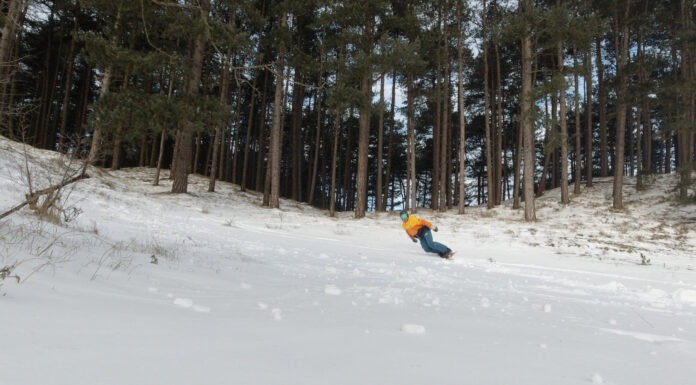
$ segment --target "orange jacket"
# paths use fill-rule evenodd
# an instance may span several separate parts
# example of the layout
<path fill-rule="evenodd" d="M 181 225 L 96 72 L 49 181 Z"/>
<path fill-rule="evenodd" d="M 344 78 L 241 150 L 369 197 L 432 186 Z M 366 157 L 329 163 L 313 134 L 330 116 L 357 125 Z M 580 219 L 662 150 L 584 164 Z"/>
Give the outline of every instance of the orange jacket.
<path fill-rule="evenodd" d="M 410 214 L 407 221 L 402 223 L 403 228 L 411 238 L 415 237 L 420 229 L 423 227 L 432 228 L 432 223 L 426 220 L 424 220 Z"/>

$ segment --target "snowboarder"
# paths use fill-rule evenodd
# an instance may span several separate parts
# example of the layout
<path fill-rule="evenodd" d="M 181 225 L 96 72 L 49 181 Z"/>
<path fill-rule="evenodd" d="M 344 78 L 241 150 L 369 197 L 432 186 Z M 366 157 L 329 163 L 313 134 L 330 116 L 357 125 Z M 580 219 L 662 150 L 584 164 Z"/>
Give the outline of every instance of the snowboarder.
<path fill-rule="evenodd" d="M 433 227 L 432 223 L 426 220 L 421 219 L 413 215 L 409 215 L 407 211 L 403 210 L 400 213 L 403 228 L 414 243 L 417 243 L 420 239 L 420 244 L 424 251 L 432 253 L 437 253 L 440 257 L 449 259 L 453 257 L 453 253 L 451 249 L 444 245 L 433 240 L 431 230 L 437 232 L 438 230 L 437 226 Z"/>

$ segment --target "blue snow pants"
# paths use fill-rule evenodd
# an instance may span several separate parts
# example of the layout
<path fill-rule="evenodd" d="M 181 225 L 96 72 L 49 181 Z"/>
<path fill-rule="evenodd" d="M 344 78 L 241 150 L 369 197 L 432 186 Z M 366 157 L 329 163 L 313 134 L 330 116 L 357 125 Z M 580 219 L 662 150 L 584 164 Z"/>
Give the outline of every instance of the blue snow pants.
<path fill-rule="evenodd" d="M 418 232 L 416 236 L 419 240 L 420 244 L 424 251 L 431 253 L 436 253 L 442 257 L 451 251 L 448 247 L 440 243 L 434 241 L 432 235 L 431 230 L 424 226 Z"/>

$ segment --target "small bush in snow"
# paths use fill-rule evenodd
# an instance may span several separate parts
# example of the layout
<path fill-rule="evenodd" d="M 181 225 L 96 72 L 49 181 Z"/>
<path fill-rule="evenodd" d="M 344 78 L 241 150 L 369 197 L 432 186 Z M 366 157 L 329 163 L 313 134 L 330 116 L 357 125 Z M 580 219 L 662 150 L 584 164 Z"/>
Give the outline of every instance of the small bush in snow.
<path fill-rule="evenodd" d="M 8 278 L 15 278 L 18 284 L 20 281 L 20 277 L 17 275 L 12 273 L 15 267 L 15 265 L 7 265 L 0 269 L 0 283 L 1 285 L 3 281 Z"/>

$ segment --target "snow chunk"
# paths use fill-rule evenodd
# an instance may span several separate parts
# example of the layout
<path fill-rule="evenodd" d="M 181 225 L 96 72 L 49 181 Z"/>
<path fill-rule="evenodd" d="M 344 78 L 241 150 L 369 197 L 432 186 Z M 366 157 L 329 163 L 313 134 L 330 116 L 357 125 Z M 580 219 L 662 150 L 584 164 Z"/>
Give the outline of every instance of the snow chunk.
<path fill-rule="evenodd" d="M 639 332 L 616 329 L 599 328 L 600 330 L 622 336 L 632 337 L 638 340 L 648 342 L 654 343 L 677 342 L 683 342 L 684 340 L 675 337 L 660 335 Z"/>
<path fill-rule="evenodd" d="M 204 313 L 209 313 L 211 310 L 211 308 L 209 307 L 198 305 L 193 305 L 192 307 L 195 312 Z"/>
<path fill-rule="evenodd" d="M 182 308 L 191 309 L 196 312 L 205 313 L 209 313 L 211 310 L 211 308 L 204 306 L 194 304 L 194 300 L 187 298 L 176 298 L 173 303 L 178 306 Z"/>
<path fill-rule="evenodd" d="M 328 295 L 333 295 L 338 296 L 342 294 L 342 292 L 339 288 L 334 285 L 327 285 L 324 290 L 324 293 Z"/>
<path fill-rule="evenodd" d="M 192 299 L 184 298 L 176 298 L 173 303 L 178 306 L 185 308 L 191 308 L 193 305 L 193 301 Z"/>
<path fill-rule="evenodd" d="M 675 301 L 683 303 L 693 305 L 691 306 L 696 306 L 696 290 L 684 289 L 680 289 L 675 291 L 672 296 Z"/>
<path fill-rule="evenodd" d="M 550 313 L 552 310 L 552 305 L 550 304 L 545 304 L 543 308 L 545 313 Z"/>
<path fill-rule="evenodd" d="M 603 378 L 602 377 L 599 373 L 594 373 L 591 378 L 592 383 L 595 384 L 603 384 L 604 382 Z"/>
<path fill-rule="evenodd" d="M 624 285 L 618 282 L 614 281 L 608 283 L 607 284 L 598 286 L 600 288 L 609 291 L 617 293 L 617 292 L 624 291 L 627 289 Z"/>
<path fill-rule="evenodd" d="M 401 329 L 402 332 L 408 334 L 424 334 L 426 330 L 424 326 L 423 325 L 413 324 L 402 324 Z"/>

